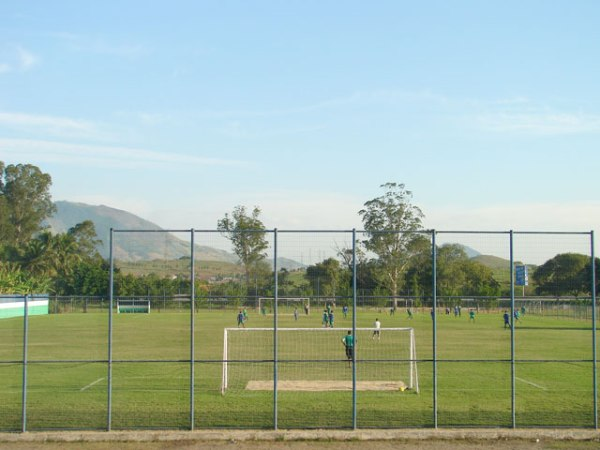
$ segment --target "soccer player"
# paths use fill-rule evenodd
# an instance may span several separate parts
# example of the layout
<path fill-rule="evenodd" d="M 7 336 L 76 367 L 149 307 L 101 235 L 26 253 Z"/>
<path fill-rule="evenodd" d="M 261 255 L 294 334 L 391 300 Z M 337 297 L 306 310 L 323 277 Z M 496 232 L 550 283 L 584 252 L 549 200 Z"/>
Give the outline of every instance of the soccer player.
<path fill-rule="evenodd" d="M 407 308 L 408 319 L 411 320 L 413 318 L 413 314 L 411 309 L 409 308 Z"/>
<path fill-rule="evenodd" d="M 332 328 L 334 327 L 334 315 L 333 310 L 330 310 L 328 314 L 328 317 L 329 327 Z"/>
<path fill-rule="evenodd" d="M 326 309 L 323 311 L 322 322 L 323 327 L 327 328 L 329 320 L 329 315 L 327 310 Z"/>
<path fill-rule="evenodd" d="M 240 309 L 238 314 L 237 317 L 237 325 L 239 329 L 240 325 L 245 328 L 244 320 L 244 316 L 242 310 Z"/>
<path fill-rule="evenodd" d="M 469 314 L 469 320 L 473 322 L 475 321 L 475 311 L 474 309 L 470 309 Z"/>
<path fill-rule="evenodd" d="M 510 328 L 510 317 L 507 311 L 505 311 L 503 315 L 504 323 L 504 328 Z"/>
<path fill-rule="evenodd" d="M 374 329 L 372 337 L 372 339 L 375 339 L 376 336 L 378 341 L 380 340 L 380 334 L 381 324 L 377 317 L 374 323 Z"/>
<path fill-rule="evenodd" d="M 347 318 L 348 310 L 348 306 L 346 305 L 344 305 L 342 310 L 343 312 L 344 319 L 345 318 Z"/>
<path fill-rule="evenodd" d="M 294 320 L 297 321 L 298 319 L 298 310 L 297 306 L 294 310 Z"/>
<path fill-rule="evenodd" d="M 348 360 L 348 367 L 350 367 L 353 360 L 354 337 L 352 334 L 351 330 L 348 330 L 347 335 L 342 338 L 342 342 L 345 348 L 345 353 Z"/>
<path fill-rule="evenodd" d="M 243 311 L 243 317 L 245 323 L 248 319 L 248 314 L 246 308 L 244 308 Z"/>

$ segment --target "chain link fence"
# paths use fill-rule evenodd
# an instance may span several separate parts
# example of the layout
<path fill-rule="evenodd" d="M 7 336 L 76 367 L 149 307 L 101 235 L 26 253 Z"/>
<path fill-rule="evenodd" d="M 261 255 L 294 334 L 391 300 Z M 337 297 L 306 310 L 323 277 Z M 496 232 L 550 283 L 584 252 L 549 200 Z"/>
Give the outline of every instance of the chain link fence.
<path fill-rule="evenodd" d="M 18 431 L 63 429 L 213 429 L 511 427 L 569 427 L 598 428 L 596 305 L 596 270 L 593 233 L 551 233 L 438 231 L 400 232 L 253 230 L 265 243 L 259 254 L 233 247 L 231 237 L 214 230 L 178 230 L 160 231 L 112 230 L 110 246 L 110 290 L 105 297 L 75 296 L 65 297 L 7 296 L 0 298 L 0 431 Z M 353 337 L 352 351 L 348 352 L 348 335 Z"/>

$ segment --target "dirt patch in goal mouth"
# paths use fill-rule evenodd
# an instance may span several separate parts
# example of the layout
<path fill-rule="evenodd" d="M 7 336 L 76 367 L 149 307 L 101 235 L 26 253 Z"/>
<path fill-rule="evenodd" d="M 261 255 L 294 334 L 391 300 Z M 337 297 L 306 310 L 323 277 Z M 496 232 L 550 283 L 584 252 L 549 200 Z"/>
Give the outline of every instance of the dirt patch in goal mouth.
<path fill-rule="evenodd" d="M 277 387 L 278 391 L 351 391 L 353 387 L 352 381 L 339 380 L 324 380 L 320 381 L 298 380 L 285 380 L 277 382 Z M 407 389 L 406 383 L 400 381 L 358 381 L 355 388 L 359 391 L 403 391 Z M 273 380 L 252 380 L 247 383 L 246 390 L 265 390 L 269 391 L 273 390 Z"/>

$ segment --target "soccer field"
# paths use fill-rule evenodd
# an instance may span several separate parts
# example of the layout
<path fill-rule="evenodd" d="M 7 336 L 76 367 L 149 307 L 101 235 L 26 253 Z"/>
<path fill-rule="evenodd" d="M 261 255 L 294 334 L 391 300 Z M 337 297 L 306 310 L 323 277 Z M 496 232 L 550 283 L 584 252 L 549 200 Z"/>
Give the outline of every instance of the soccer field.
<path fill-rule="evenodd" d="M 415 330 L 419 390 L 357 390 L 356 395 L 356 426 L 364 428 L 432 427 L 436 424 L 441 427 L 508 427 L 512 425 L 511 379 L 511 332 L 503 328 L 501 312 L 477 315 L 473 322 L 464 314 L 460 317 L 437 314 L 436 364 L 433 363 L 433 324 L 428 310 L 415 313 L 412 321 L 399 312 L 393 316 L 374 310 L 357 310 L 357 327 L 371 327 L 378 316 L 384 328 L 411 327 Z M 26 430 L 59 429 L 106 429 L 108 421 L 108 314 L 104 313 L 53 314 L 28 318 Z M 111 429 L 150 428 L 191 428 L 190 312 L 153 312 L 149 314 L 113 314 Z M 594 427 L 593 357 L 591 321 L 525 315 L 515 326 L 515 415 L 517 427 Z M 230 385 L 222 396 L 223 329 L 236 326 L 237 309 L 200 311 L 195 315 L 193 428 L 274 428 L 274 390 L 248 390 L 247 381 L 273 381 L 273 346 L 240 339 L 244 362 L 229 362 Z M 353 427 L 353 392 L 314 390 L 281 390 L 277 392 L 277 427 L 283 428 Z M 0 320 L 0 431 L 20 431 L 22 419 L 23 347 L 23 318 Z M 341 340 L 353 322 L 337 313 L 336 330 L 314 334 L 306 344 L 317 347 L 317 359 L 304 362 L 300 356 L 278 362 L 278 375 L 302 381 L 353 380 Z M 363 337 L 357 341 L 357 382 L 381 378 L 392 383 L 404 362 L 384 361 L 405 358 L 402 347 L 408 344 L 383 331 L 379 342 Z M 293 315 L 283 314 L 278 318 L 278 327 L 321 327 L 321 318 L 317 312 L 294 321 Z M 246 327 L 273 327 L 273 317 L 251 312 Z M 286 333 L 280 332 L 279 347 L 301 344 L 287 341 Z"/>

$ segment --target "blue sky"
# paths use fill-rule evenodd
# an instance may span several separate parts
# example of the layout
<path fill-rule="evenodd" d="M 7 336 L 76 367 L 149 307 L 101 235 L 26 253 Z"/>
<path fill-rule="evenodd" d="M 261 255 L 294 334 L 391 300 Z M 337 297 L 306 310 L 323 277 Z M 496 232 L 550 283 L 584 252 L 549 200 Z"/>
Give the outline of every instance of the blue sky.
<path fill-rule="evenodd" d="M 53 176 L 52 198 L 127 209 L 166 228 L 215 229 L 217 220 L 236 205 L 260 206 L 266 227 L 284 229 L 361 229 L 358 211 L 366 201 L 382 194 L 381 183 L 404 182 L 425 215 L 425 227 L 443 230 L 523 230 L 590 231 L 600 222 L 600 153 L 600 1 L 374 1 L 103 1 L 7 1 L 0 2 L 0 160 L 10 163 L 33 163 Z"/>

